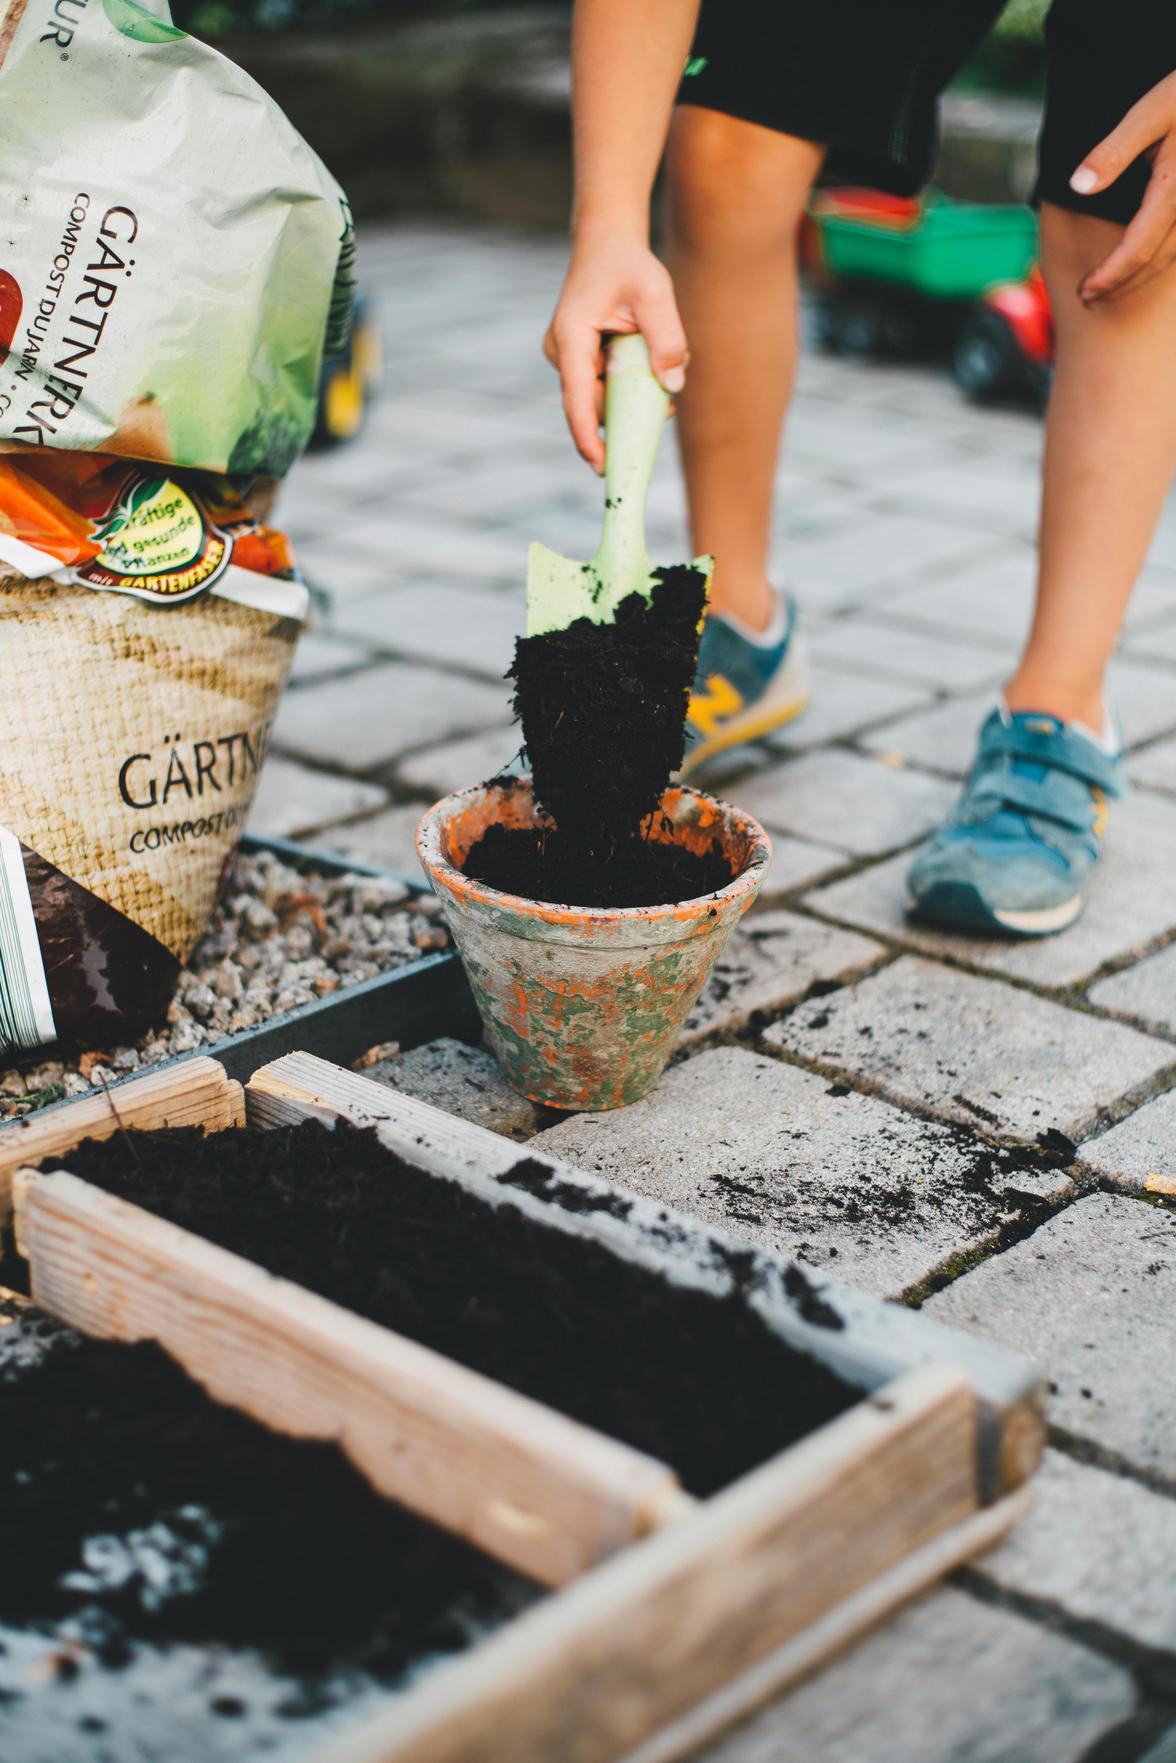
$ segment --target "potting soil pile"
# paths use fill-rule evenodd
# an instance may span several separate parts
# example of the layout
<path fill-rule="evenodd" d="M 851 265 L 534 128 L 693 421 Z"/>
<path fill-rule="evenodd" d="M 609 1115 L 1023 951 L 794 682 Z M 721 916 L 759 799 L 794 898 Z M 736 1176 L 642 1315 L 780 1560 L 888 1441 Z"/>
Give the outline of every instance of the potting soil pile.
<path fill-rule="evenodd" d="M 600 624 L 580 617 L 564 628 L 518 639 L 513 667 L 515 714 L 521 723 L 537 803 L 553 824 L 533 831 L 492 826 L 465 859 L 465 872 L 497 888 L 528 897 L 599 907 L 650 906 L 698 897 L 718 890 L 732 880 L 730 865 L 716 846 L 702 855 L 657 839 L 656 809 L 684 755 L 686 709 L 697 662 L 699 629 L 707 594 L 707 573 L 691 564 L 656 571 L 651 597 L 635 591 L 620 601 L 614 621 Z"/>
<path fill-rule="evenodd" d="M 674 1283 L 594 1242 L 538 1223 L 508 1202 L 512 1186 L 574 1211 L 595 1203 L 625 1215 L 626 1201 L 562 1191 L 545 1166 L 525 1158 L 503 1177 L 504 1203 L 494 1206 L 395 1157 L 374 1135 L 340 1122 L 333 1131 L 313 1121 L 294 1128 L 231 1131 L 206 1137 L 196 1128 L 126 1133 L 80 1146 L 68 1159 L 70 1171 L 352 1309 L 672 1465 L 691 1492 L 706 1496 L 851 1406 L 859 1396 L 820 1363 L 786 1346 L 748 1301 L 755 1279 L 753 1254 L 726 1254 L 731 1287 L 725 1297 Z"/>
<path fill-rule="evenodd" d="M 146 1647 L 148 1673 L 174 1671 L 188 1705 L 174 1708 L 165 1747 L 155 1752 L 141 1729 L 152 1710 L 131 1710 L 135 1731 L 94 1741 L 94 1756 L 192 1756 L 186 1741 L 194 1713 L 245 1723 L 247 1714 L 295 1720 L 354 1697 L 366 1682 L 391 1683 L 419 1660 L 465 1648 L 479 1629 L 500 1622 L 538 1594 L 533 1586 L 475 1549 L 377 1494 L 334 1444 L 289 1439 L 214 1401 L 154 1344 L 125 1345 L 86 1339 L 32 1312 L 0 1331 L 0 1630 L 0 1755 L 29 1758 L 22 1739 L 37 1730 L 39 1761 L 75 1755 L 78 1715 L 118 1700 L 99 1680 L 124 1671 L 151 1695 L 157 1683 L 134 1669 Z M 265 1699 L 257 1710 L 216 1695 L 217 1674 L 240 1652 L 256 1655 L 275 1678 L 239 1662 L 237 1680 Z M 67 1731 L 55 1746 L 47 1699 L 56 1689 Z M 202 1658 L 180 1652 L 169 1668 L 159 1654 L 196 1646 L 212 1650 Z M 228 1755 L 232 1742 L 224 1735 L 197 1755 Z"/>
<path fill-rule="evenodd" d="M 307 601 L 285 540 L 255 517 L 251 485 L 284 473 L 311 432 L 323 340 L 345 336 L 352 300 L 353 231 L 342 192 L 252 80 L 170 23 L 165 1 L 104 0 L 53 9 L 0 0 L 0 104 L 5 122 L 0 194 L 7 220 L 0 278 L 0 702 L 0 1051 L 139 1028 L 160 1016 L 181 964 L 203 929 L 250 803 Z"/>

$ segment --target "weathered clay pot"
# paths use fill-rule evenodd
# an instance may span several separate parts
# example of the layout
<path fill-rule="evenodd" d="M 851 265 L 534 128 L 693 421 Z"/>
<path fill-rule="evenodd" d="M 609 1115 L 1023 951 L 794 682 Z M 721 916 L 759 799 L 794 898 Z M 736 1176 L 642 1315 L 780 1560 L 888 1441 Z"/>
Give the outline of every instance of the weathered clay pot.
<path fill-rule="evenodd" d="M 731 859 L 734 879 L 715 894 L 660 907 L 607 909 L 543 902 L 501 892 L 465 876 L 460 865 L 489 824 L 526 827 L 539 822 L 528 778 L 472 788 L 446 797 L 427 812 L 418 829 L 417 849 L 432 886 L 443 903 L 491 1044 L 509 1084 L 535 1102 L 567 1110 L 605 1110 L 638 1100 L 655 1084 L 732 928 L 756 897 L 770 862 L 769 839 L 755 820 L 733 807 L 684 786 L 668 789 L 652 836 L 702 851 L 717 838 Z"/>

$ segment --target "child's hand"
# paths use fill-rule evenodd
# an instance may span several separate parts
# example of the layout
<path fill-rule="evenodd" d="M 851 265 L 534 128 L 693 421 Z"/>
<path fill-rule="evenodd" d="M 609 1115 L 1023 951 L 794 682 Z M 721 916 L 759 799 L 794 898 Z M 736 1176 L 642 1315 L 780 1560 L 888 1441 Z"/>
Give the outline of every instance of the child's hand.
<path fill-rule="evenodd" d="M 599 432 L 603 419 L 603 336 L 641 331 L 648 345 L 653 372 L 671 396 L 683 390 L 688 351 L 669 273 L 640 236 L 628 231 L 580 231 L 555 313 L 544 341 L 544 353 L 561 376 L 564 411 L 577 451 L 599 473 L 604 471 L 605 446 Z"/>
<path fill-rule="evenodd" d="M 1176 263 L 1176 72 L 1151 89 L 1126 115 L 1116 129 L 1088 154 L 1071 179 L 1073 190 L 1086 196 L 1106 188 L 1143 152 L 1151 158 L 1153 167 L 1143 202 L 1119 244 L 1101 264 L 1083 279 L 1078 294 L 1087 303 L 1116 300 L 1140 287 Z"/>

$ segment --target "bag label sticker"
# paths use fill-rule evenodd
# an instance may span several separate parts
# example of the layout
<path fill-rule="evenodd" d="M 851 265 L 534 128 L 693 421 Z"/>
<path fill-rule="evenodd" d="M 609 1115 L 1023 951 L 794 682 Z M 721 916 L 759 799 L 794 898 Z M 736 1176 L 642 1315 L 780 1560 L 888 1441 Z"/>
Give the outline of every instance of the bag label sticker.
<path fill-rule="evenodd" d="M 97 556 L 73 570 L 74 580 L 88 587 L 127 594 L 154 603 L 177 604 L 205 593 L 229 566 L 233 547 L 232 535 L 215 525 L 192 495 L 174 479 L 161 476 L 136 477 L 107 516 L 96 525 L 95 537 L 102 547 Z"/>

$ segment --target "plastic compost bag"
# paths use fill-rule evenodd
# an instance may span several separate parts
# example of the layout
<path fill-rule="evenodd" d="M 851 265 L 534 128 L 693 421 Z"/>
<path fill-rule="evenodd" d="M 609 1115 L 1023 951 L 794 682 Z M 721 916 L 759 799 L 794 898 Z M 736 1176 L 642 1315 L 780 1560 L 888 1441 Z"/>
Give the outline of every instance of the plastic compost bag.
<path fill-rule="evenodd" d="M 284 473 L 312 431 L 323 338 L 334 328 L 344 340 L 352 302 L 353 236 L 345 198 L 320 163 L 254 81 L 171 24 L 164 7 L 118 0 L 0 0 L 0 739 L 0 1053 L 70 1037 L 98 1042 L 158 1018 L 215 902 L 250 803 L 307 603 L 285 540 L 250 512 L 250 479 Z"/>
<path fill-rule="evenodd" d="M 97 451 L 235 473 L 282 476 L 311 435 L 325 325 L 330 318 L 330 347 L 345 339 L 353 295 L 354 240 L 350 212 L 340 188 L 277 107 L 243 71 L 169 22 L 165 0 L 148 9 L 129 0 L 9 0 L 0 4 L 0 444 Z"/>

